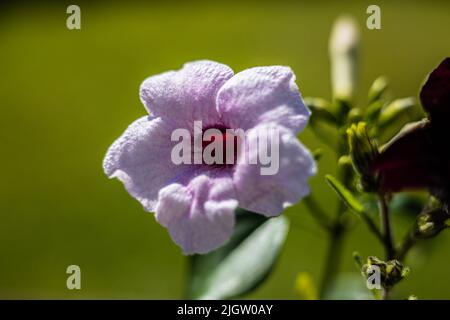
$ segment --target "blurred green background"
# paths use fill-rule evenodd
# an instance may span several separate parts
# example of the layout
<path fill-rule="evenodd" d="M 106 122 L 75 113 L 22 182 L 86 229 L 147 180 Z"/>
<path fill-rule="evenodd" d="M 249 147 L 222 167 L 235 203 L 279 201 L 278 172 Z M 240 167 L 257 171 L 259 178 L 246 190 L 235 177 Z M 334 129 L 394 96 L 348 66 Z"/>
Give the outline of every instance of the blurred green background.
<path fill-rule="evenodd" d="M 138 86 L 147 76 L 179 67 L 186 61 L 206 58 L 222 62 L 239 71 L 252 66 L 278 64 L 291 66 L 296 73 L 299 87 L 304 96 L 330 96 L 329 65 L 327 50 L 329 32 L 334 18 L 343 13 L 352 13 L 362 26 L 362 43 L 360 100 L 361 105 L 373 78 L 384 73 L 391 81 L 391 92 L 398 97 L 417 95 L 422 80 L 450 51 L 450 1 L 377 1 L 382 11 L 382 30 L 369 31 L 365 28 L 366 10 L 371 1 L 255 2 L 243 4 L 238 2 L 178 2 L 169 4 L 143 3 L 80 2 L 82 30 L 69 31 L 66 27 L 66 2 L 34 4 L 26 3 L 0 7 L 0 117 L 2 178 L 0 188 L 0 298 L 182 298 L 187 261 L 152 215 L 143 211 L 139 203 L 125 192 L 121 183 L 108 180 L 102 170 L 102 159 L 108 147 L 133 120 L 146 113 L 138 98 Z M 319 282 L 326 253 L 326 234 L 318 228 L 302 204 L 285 211 L 291 220 L 291 228 L 286 245 L 274 272 L 249 298 L 280 298 L 295 299 L 294 280 L 299 271 L 309 271 Z M 444 233 L 412 253 L 407 264 L 413 269 L 409 278 L 395 289 L 398 297 L 415 294 L 422 298 L 450 298 L 450 234 Z M 325 154 L 319 164 L 321 173 L 312 180 L 313 192 L 324 208 L 331 208 L 337 200 L 325 183 L 322 175 L 335 172 L 335 157 L 308 129 L 299 137 L 311 149 L 324 148 Z M 353 249 L 364 255 L 382 255 L 379 245 L 363 224 L 358 224 L 346 238 L 341 267 L 343 273 L 357 272 L 351 256 Z M 82 290 L 69 291 L 66 287 L 66 266 L 78 264 L 82 271 Z M 397 237 L 410 221 L 404 216 L 396 215 Z"/>

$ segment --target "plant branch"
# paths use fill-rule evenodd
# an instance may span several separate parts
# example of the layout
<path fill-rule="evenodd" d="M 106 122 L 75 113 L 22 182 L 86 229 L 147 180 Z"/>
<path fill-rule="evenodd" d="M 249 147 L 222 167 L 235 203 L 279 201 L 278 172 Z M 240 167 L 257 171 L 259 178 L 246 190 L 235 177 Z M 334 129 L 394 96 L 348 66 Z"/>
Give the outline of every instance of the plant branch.
<path fill-rule="evenodd" d="M 395 258 L 400 261 L 403 261 L 405 258 L 410 249 L 414 246 L 417 241 L 417 240 L 416 236 L 415 238 L 413 232 L 409 232 L 400 246 L 396 251 L 396 253 Z"/>
<path fill-rule="evenodd" d="M 381 293 L 381 299 L 384 300 L 389 300 L 389 295 L 390 291 L 388 289 L 384 288 Z"/>
<path fill-rule="evenodd" d="M 386 256 L 386 260 L 392 260 L 395 256 L 395 250 L 393 242 L 393 237 L 392 230 L 390 222 L 389 210 L 385 194 L 379 194 L 379 204 L 380 210 L 381 222 L 383 233 L 384 245 Z M 389 288 L 383 288 L 382 293 L 382 300 L 389 300 Z"/>
<path fill-rule="evenodd" d="M 338 201 L 336 216 L 330 230 L 329 241 L 329 246 L 327 256 L 325 263 L 325 267 L 322 279 L 320 291 L 320 298 L 323 299 L 326 293 L 328 287 L 333 281 L 335 276 L 338 272 L 338 266 L 339 268 L 343 242 L 346 229 L 346 225 L 343 221 L 342 216 L 346 210 L 346 206 L 342 201 Z M 340 179 L 347 188 L 351 181 L 353 172 L 350 167 L 346 166 L 339 170 Z M 339 156 L 346 153 L 346 143 L 345 136 L 342 136 L 338 143 L 338 150 L 337 155 Z"/>
<path fill-rule="evenodd" d="M 340 258 L 343 241 L 343 237 L 345 229 L 342 223 L 336 223 L 333 228 L 329 235 L 329 246 L 327 254 L 323 276 L 321 284 L 320 293 L 320 297 L 322 300 L 325 296 L 328 287 L 332 282 L 334 278 L 337 273 L 337 269 L 339 265 Z"/>
<path fill-rule="evenodd" d="M 392 260 L 395 255 L 395 250 L 393 242 L 393 237 L 391 225 L 390 220 L 389 211 L 385 195 L 381 194 L 379 196 L 379 203 L 381 219 L 381 222 L 383 233 L 384 244 L 386 256 L 386 260 Z"/>

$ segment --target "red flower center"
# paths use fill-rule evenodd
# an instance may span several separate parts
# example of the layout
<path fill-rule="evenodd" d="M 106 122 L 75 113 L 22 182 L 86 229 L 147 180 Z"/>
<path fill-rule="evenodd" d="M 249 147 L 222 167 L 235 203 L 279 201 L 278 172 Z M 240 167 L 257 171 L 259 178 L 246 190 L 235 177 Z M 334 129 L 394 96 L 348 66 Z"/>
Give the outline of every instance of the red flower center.
<path fill-rule="evenodd" d="M 203 163 L 209 165 L 214 166 L 225 167 L 232 166 L 236 163 L 237 159 L 238 148 L 239 138 L 234 132 L 234 131 L 222 126 L 213 126 L 203 130 L 202 150 L 203 158 Z M 215 160 L 213 164 L 205 162 L 205 157 L 208 157 L 210 155 Z M 216 129 L 216 134 L 212 133 L 208 134 L 207 129 Z M 222 149 L 218 151 L 217 147 L 218 149 L 220 144 Z M 219 143 L 215 143 L 219 140 Z M 218 152 L 221 154 L 215 154 Z M 214 145 L 212 145 L 214 141 Z"/>

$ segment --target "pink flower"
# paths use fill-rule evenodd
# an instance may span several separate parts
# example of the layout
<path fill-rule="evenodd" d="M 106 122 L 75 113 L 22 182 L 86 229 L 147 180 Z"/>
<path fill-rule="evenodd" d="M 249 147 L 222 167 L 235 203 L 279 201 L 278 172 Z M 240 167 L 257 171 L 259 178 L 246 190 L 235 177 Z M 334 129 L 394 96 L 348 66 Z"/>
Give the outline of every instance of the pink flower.
<path fill-rule="evenodd" d="M 285 207 L 295 203 L 310 192 L 306 179 L 316 172 L 315 164 L 308 150 L 297 140 L 296 135 L 306 126 L 310 114 L 303 102 L 295 82 L 295 76 L 290 68 L 279 66 L 251 68 L 236 74 L 226 65 L 210 61 L 197 61 L 185 64 L 181 70 L 167 72 L 147 78 L 140 87 L 140 97 L 150 116 L 145 116 L 133 122 L 109 149 L 104 160 L 104 172 L 111 178 L 118 178 L 132 196 L 142 203 L 146 211 L 155 212 L 157 221 L 168 229 L 171 237 L 183 250 L 185 254 L 206 253 L 224 244 L 231 236 L 235 221 L 234 211 L 238 206 L 270 217 L 279 215 Z M 278 174 L 261 176 L 259 165 L 238 162 L 233 165 L 182 164 L 176 165 L 171 160 L 171 152 L 176 142 L 171 141 L 171 133 L 178 128 L 185 128 L 192 132 L 194 121 L 202 121 L 203 128 L 238 129 L 248 130 L 250 140 L 271 128 L 276 128 L 280 134 Z M 255 150 L 245 150 L 251 154 Z"/>

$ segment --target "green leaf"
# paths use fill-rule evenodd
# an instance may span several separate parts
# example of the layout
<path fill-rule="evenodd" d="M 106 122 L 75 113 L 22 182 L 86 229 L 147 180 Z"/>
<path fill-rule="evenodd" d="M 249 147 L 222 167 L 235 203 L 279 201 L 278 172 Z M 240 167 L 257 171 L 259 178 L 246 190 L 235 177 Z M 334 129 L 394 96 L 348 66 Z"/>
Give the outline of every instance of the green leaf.
<path fill-rule="evenodd" d="M 196 255 L 191 257 L 191 269 L 187 295 L 191 299 L 226 299 L 241 296 L 251 291 L 264 281 L 271 272 L 286 238 L 288 230 L 288 220 L 283 216 L 268 219 L 260 215 L 239 209 L 234 235 L 228 244 L 211 253 L 204 255 Z"/>
<path fill-rule="evenodd" d="M 335 178 L 334 177 L 330 175 L 326 175 L 326 179 L 328 183 L 333 189 L 337 194 L 342 201 L 353 211 L 357 213 L 362 215 L 365 211 L 363 206 L 350 191 Z"/>

